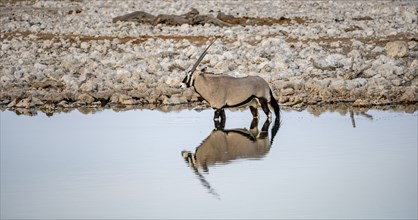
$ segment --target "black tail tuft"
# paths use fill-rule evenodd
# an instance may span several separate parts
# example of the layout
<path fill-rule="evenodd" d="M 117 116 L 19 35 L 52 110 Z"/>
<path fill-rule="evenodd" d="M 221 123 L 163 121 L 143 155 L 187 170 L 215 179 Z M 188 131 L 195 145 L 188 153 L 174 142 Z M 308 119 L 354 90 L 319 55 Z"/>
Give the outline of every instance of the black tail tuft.
<path fill-rule="evenodd" d="M 276 117 L 276 118 L 280 118 L 280 108 L 276 100 L 273 95 L 272 91 L 270 89 L 270 103 L 274 110 Z"/>

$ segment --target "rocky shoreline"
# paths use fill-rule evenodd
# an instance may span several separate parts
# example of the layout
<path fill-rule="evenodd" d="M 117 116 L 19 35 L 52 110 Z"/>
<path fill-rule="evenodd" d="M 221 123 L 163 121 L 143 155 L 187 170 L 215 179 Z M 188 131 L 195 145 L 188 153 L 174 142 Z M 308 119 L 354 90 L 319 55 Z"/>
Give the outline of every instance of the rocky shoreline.
<path fill-rule="evenodd" d="M 413 1 L 261 1 L 254 2 L 236 1 L 230 3 L 210 1 L 202 5 L 197 1 L 153 1 L 147 2 L 125 1 L 121 5 L 119 1 L 29 1 L 6 1 L 1 3 L 0 102 L 1 108 L 34 108 L 49 112 L 64 108 L 124 106 L 204 105 L 192 89 L 179 89 L 179 83 L 211 39 L 219 37 L 202 62 L 200 68 L 206 67 L 208 72 L 229 74 L 238 77 L 258 75 L 267 80 L 281 105 L 299 108 L 304 106 L 343 103 L 356 107 L 364 107 L 406 104 L 418 106 L 418 62 L 417 3 Z M 236 19 L 267 18 L 276 22 L 243 25 L 239 22 L 221 26 L 209 23 L 192 25 L 144 24 L 134 20 L 124 21 L 113 19 L 135 11 L 145 11 L 151 14 L 164 14 L 181 15 L 190 11 L 192 6 L 200 13 L 210 17 L 222 14 Z"/>

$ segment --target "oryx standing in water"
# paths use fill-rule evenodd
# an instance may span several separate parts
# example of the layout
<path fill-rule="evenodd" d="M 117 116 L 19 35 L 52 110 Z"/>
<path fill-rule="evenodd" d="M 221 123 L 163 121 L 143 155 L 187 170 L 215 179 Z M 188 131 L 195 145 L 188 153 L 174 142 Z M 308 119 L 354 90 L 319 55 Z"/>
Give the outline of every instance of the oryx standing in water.
<path fill-rule="evenodd" d="M 195 73 L 195 70 L 206 54 L 208 49 L 216 40 L 215 38 L 209 45 L 201 55 L 190 71 L 188 72 L 181 85 L 182 88 L 193 86 L 195 91 L 205 100 L 206 100 L 213 109 L 215 109 L 214 120 L 219 120 L 220 116 L 222 121 L 225 120 L 225 115 L 224 108 L 231 108 L 243 106 L 249 106 L 254 119 L 259 117 L 257 107 L 261 106 L 270 121 L 271 117 L 272 117 L 269 108 L 269 104 L 273 107 L 276 117 L 280 118 L 280 109 L 278 104 L 273 95 L 268 83 L 262 78 L 258 76 L 250 76 L 239 78 L 221 74 L 218 75 L 206 73 Z"/>

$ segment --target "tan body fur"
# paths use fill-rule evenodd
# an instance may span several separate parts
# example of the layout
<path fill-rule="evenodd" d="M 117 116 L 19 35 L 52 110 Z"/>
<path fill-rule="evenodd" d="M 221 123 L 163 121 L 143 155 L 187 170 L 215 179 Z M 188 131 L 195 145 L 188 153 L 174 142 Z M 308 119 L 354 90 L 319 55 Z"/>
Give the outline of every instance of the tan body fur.
<path fill-rule="evenodd" d="M 209 166 L 217 164 L 225 164 L 237 159 L 256 159 L 264 157 L 269 151 L 280 124 L 276 121 L 271 132 L 272 137 L 269 139 L 268 129 L 270 125 L 270 121 L 266 120 L 261 130 L 258 129 L 258 119 L 253 119 L 251 123 L 250 129 L 245 128 L 233 129 L 224 129 L 223 127 L 215 129 L 209 135 L 196 149 L 195 154 L 183 150 L 182 155 L 193 169 L 202 169 L 207 171 Z"/>
<path fill-rule="evenodd" d="M 253 98 L 264 98 L 270 101 L 270 89 L 268 83 L 263 78 L 256 76 L 249 76 L 241 78 L 236 78 L 231 76 L 225 75 L 203 74 L 196 74 L 194 81 L 194 87 L 196 92 L 209 103 L 212 108 L 218 109 L 232 107 L 236 107 L 247 104 L 252 101 Z M 255 107 L 255 101 L 251 105 Z"/>
<path fill-rule="evenodd" d="M 197 168 L 203 167 L 207 169 L 208 166 L 220 163 L 220 164 L 227 163 L 230 161 L 242 158 L 262 158 L 267 154 L 271 146 L 270 142 L 267 137 L 263 138 L 258 138 L 255 136 L 251 137 L 250 135 L 254 135 L 243 129 L 242 130 L 228 131 L 214 130 L 210 135 L 197 149 L 195 154 L 196 164 Z"/>

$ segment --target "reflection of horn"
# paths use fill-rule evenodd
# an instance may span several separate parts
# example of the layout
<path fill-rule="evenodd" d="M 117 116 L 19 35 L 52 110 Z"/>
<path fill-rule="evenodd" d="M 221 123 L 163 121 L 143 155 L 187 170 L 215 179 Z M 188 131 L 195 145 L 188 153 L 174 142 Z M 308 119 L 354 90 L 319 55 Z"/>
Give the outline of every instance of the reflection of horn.
<path fill-rule="evenodd" d="M 198 176 L 199 179 L 203 186 L 207 189 L 209 193 L 213 195 L 218 199 L 220 199 L 220 197 L 218 193 L 212 188 L 210 184 L 205 178 L 198 170 L 196 167 L 195 169 L 193 169 L 196 176 Z"/>
<path fill-rule="evenodd" d="M 198 167 L 196 163 L 195 156 L 191 152 L 183 150 L 181 154 L 182 154 L 182 156 L 185 160 L 185 161 L 192 169 L 194 173 L 198 178 L 203 186 L 207 189 L 209 193 L 213 195 L 218 199 L 220 199 L 220 197 L 218 193 L 212 188 L 210 184 L 200 172 L 199 173 Z"/>
<path fill-rule="evenodd" d="M 204 51 L 200 56 L 192 68 L 190 72 L 191 74 L 195 71 L 197 67 L 200 63 L 204 57 L 206 55 L 207 51 L 211 45 L 215 42 L 217 38 L 215 38 Z"/>

